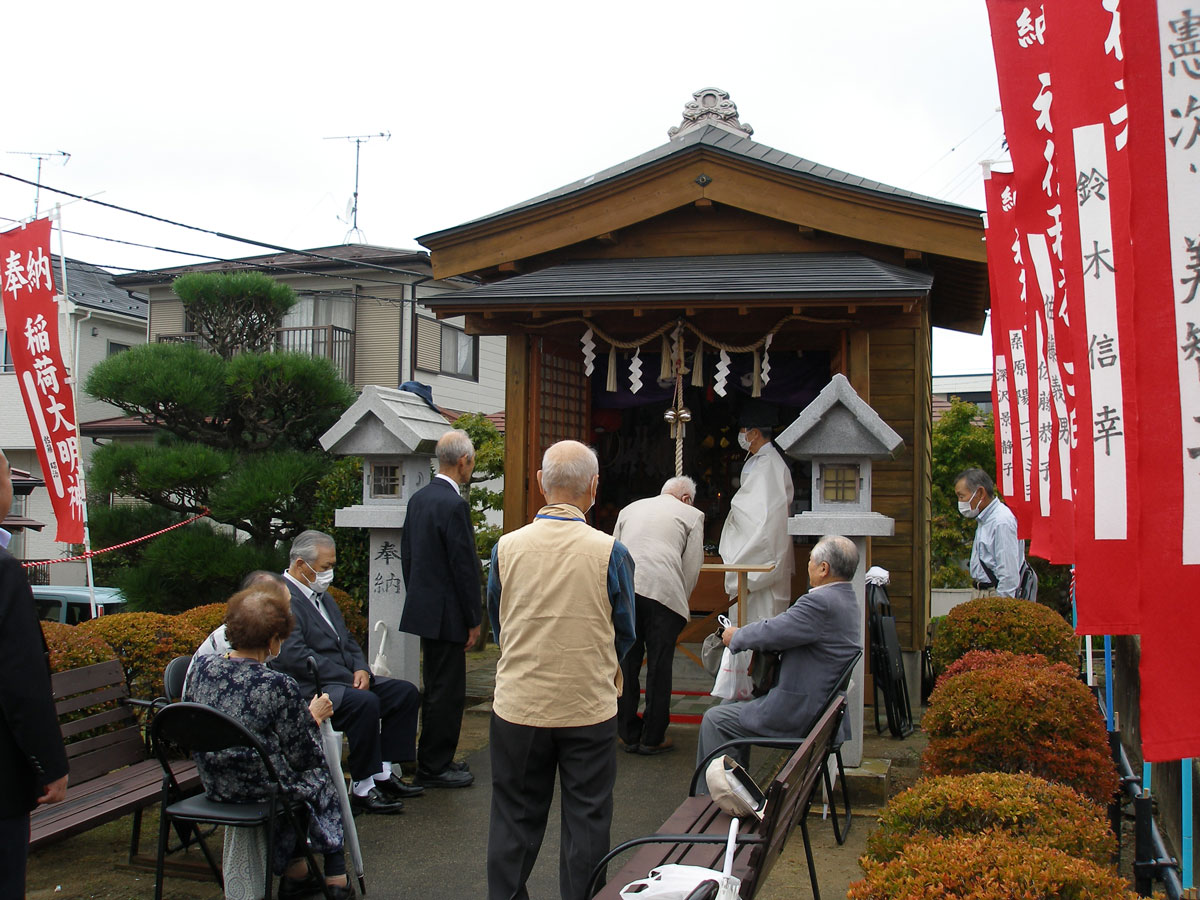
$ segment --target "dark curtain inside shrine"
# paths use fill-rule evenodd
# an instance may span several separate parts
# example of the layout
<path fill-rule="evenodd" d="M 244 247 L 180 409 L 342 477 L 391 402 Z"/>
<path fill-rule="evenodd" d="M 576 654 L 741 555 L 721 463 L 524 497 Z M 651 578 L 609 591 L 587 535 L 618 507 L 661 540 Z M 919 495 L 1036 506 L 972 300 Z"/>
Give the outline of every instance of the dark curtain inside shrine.
<path fill-rule="evenodd" d="M 629 367 L 632 351 L 618 351 L 617 391 L 606 390 L 608 354 L 598 354 L 591 379 L 593 443 L 599 455 L 601 479 L 594 520 L 597 527 L 611 531 L 621 508 L 633 500 L 659 493 L 663 482 L 674 475 L 675 443 L 663 414 L 674 405 L 675 380 L 659 380 L 661 357 L 656 353 L 642 353 L 642 387 L 636 394 L 631 391 Z M 691 412 L 683 443 L 683 473 L 698 482 L 695 505 L 706 513 L 706 542 L 714 551 L 746 453 L 737 445 L 738 417 L 753 392 L 753 354 L 732 354 L 725 397 L 718 396 L 714 388 L 718 352 L 705 348 L 703 387 L 691 387 L 691 374 L 684 375 L 683 405 Z M 800 412 L 830 380 L 830 354 L 823 351 L 779 351 L 770 353 L 770 379 L 761 389 L 761 400 L 776 407 L 778 433 L 791 424 Z M 808 465 L 790 461 L 796 497 L 792 512 L 810 508 Z"/>

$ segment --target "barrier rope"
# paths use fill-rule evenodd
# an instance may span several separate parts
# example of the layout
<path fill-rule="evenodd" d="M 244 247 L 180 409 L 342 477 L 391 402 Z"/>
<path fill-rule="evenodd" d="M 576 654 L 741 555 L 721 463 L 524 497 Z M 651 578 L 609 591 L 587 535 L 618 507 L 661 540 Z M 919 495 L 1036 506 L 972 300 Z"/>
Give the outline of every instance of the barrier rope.
<path fill-rule="evenodd" d="M 23 562 L 22 567 L 29 568 L 47 566 L 59 563 L 83 560 L 126 547 L 151 539 L 210 515 L 207 507 L 195 516 L 152 533 L 105 548 L 88 551 L 80 555 L 50 560 Z"/>

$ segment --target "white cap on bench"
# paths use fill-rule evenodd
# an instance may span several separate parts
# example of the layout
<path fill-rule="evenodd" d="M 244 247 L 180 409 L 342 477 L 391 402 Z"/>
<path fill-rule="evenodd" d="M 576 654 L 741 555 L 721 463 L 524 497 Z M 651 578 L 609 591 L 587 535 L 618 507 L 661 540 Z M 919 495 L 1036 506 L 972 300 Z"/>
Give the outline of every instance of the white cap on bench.
<path fill-rule="evenodd" d="M 724 811 L 735 817 L 754 816 L 761 822 L 766 800 L 765 795 L 742 766 L 731 757 L 727 755 L 712 760 L 705 773 L 706 781 L 712 801 Z"/>

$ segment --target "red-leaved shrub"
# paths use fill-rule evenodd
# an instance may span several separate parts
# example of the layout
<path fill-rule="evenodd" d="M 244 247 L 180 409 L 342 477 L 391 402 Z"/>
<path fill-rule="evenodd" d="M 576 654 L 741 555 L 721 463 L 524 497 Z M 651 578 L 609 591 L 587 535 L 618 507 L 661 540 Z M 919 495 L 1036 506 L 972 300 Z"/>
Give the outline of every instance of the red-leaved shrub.
<path fill-rule="evenodd" d="M 1050 662 L 1060 662 L 1074 665 L 1077 661 L 1077 641 L 1069 624 L 1059 614 L 1048 607 L 1027 600 L 997 597 L 989 597 L 971 600 L 954 607 L 941 623 L 931 652 L 936 671 L 941 672 L 970 650 L 999 650 L 1022 654 L 1044 654 Z"/>
<path fill-rule="evenodd" d="M 106 615 L 80 623 L 75 629 L 98 636 L 114 649 L 124 668 L 131 696 L 147 699 L 162 696 L 164 690 L 162 679 L 165 666 L 174 657 L 193 653 L 207 634 L 187 622 L 179 621 L 176 616 L 147 612 L 132 612 Z"/>
<path fill-rule="evenodd" d="M 1016 667 L 965 672 L 942 682 L 934 691 L 921 725 L 930 739 L 922 760 L 922 770 L 929 775 L 960 775 L 987 771 L 1026 772 L 1053 782 L 1068 785 L 1098 803 L 1106 805 L 1118 783 L 1108 747 L 1104 722 L 1089 689 L 1076 679 L 1053 670 Z"/>
<path fill-rule="evenodd" d="M 1135 896 L 1112 867 L 1073 857 L 1057 849 L 1035 846 L 999 831 L 972 837 L 936 838 L 910 843 L 901 855 L 882 863 L 863 858 L 865 878 L 850 885 L 848 900 L 930 900 L 934 898 L 961 898 L 965 900 L 1043 900 L 1132 900 Z"/>
<path fill-rule="evenodd" d="M 1042 654 L 1020 654 L 1007 651 L 973 650 L 965 654 L 949 666 L 938 678 L 937 685 L 941 684 L 944 680 L 964 672 L 991 669 L 1049 669 L 1069 677 L 1075 677 L 1075 669 L 1065 663 L 1052 663 Z"/>
<path fill-rule="evenodd" d="M 99 636 L 79 629 L 75 626 L 55 622 L 41 621 L 41 626 L 49 652 L 51 672 L 55 673 L 103 662 L 117 658 L 115 651 Z"/>
<path fill-rule="evenodd" d="M 178 621 L 194 627 L 206 636 L 223 624 L 228 604 L 222 602 L 207 604 L 189 609 L 179 613 L 175 617 Z"/>
<path fill-rule="evenodd" d="M 892 798 L 881 814 L 877 830 L 867 839 L 867 857 L 882 862 L 898 856 L 909 843 L 935 837 L 955 837 L 999 830 L 1038 847 L 1049 847 L 1101 865 L 1107 864 L 1116 846 L 1103 809 L 1071 788 L 1025 774 L 989 772 L 978 774 L 921 779 L 911 788 Z"/>
<path fill-rule="evenodd" d="M 362 608 L 362 604 L 355 600 L 350 594 L 336 587 L 331 587 L 326 591 L 336 602 L 344 620 L 348 631 L 366 652 L 367 642 L 367 620 Z"/>

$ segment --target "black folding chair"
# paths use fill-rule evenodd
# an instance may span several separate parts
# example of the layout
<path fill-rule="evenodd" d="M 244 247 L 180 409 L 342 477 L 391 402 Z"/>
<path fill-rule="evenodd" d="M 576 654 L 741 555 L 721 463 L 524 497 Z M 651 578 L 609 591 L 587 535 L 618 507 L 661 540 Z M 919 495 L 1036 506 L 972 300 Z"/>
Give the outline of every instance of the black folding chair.
<path fill-rule="evenodd" d="M 303 839 L 305 811 L 302 801 L 290 800 L 281 788 L 278 775 L 263 744 L 237 720 L 215 709 L 197 703 L 177 702 L 163 707 L 151 722 L 151 738 L 155 753 L 163 770 L 160 828 L 156 869 L 155 900 L 161 900 L 168 832 L 172 824 L 193 828 L 202 851 L 218 883 L 224 888 L 222 872 L 197 826 L 204 824 L 243 827 L 265 826 L 267 848 L 265 898 L 272 897 L 273 872 L 270 857 L 278 818 L 286 819 L 300 837 L 310 872 L 316 876 L 320 872 L 314 855 Z M 171 748 L 188 753 L 215 752 L 242 747 L 253 751 L 261 762 L 266 776 L 265 788 L 269 797 L 265 801 L 238 803 L 221 803 L 210 800 L 204 794 L 182 798 L 168 759 Z M 330 896 L 322 880 L 324 895 Z"/>
<path fill-rule="evenodd" d="M 886 586 L 867 583 L 866 598 L 868 603 L 873 694 L 873 715 L 877 734 L 882 732 L 879 715 L 880 701 L 882 696 L 889 730 L 894 737 L 903 738 L 911 734 L 914 729 L 902 654 Z"/>
<path fill-rule="evenodd" d="M 182 700 L 183 688 L 187 672 L 193 658 L 192 654 L 173 658 L 167 665 L 164 671 L 164 698 L 169 703 L 174 703 Z"/>
<path fill-rule="evenodd" d="M 845 666 L 823 703 L 816 717 L 798 737 L 774 738 L 757 736 L 731 739 L 711 751 L 695 769 L 689 787 L 689 796 L 696 796 L 698 786 L 712 760 L 725 754 L 728 750 L 752 746 L 793 750 L 801 745 L 809 733 L 835 699 L 847 692 L 856 666 L 862 655 L 862 650 L 856 650 Z M 823 770 L 824 784 L 829 803 L 835 838 L 839 846 L 845 843 L 852 823 L 852 813 L 848 786 L 841 751 L 842 742 L 835 736 L 830 749 L 836 761 L 838 776 L 841 782 L 845 815 L 843 820 L 838 818 L 832 785 L 827 766 Z"/>

